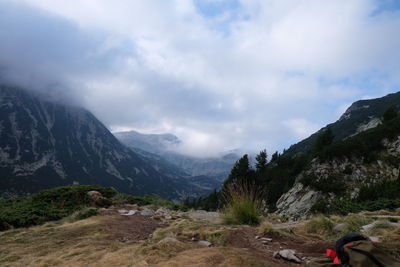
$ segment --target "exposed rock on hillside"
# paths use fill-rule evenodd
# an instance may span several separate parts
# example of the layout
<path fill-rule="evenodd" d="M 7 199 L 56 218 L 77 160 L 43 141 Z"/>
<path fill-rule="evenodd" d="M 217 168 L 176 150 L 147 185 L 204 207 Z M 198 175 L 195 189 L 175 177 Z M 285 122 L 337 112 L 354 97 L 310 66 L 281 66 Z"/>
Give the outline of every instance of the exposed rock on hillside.
<path fill-rule="evenodd" d="M 384 148 L 377 156 L 378 160 L 367 162 L 362 158 L 356 157 L 349 158 L 345 157 L 337 158 L 323 162 L 317 159 L 313 160 L 310 167 L 296 178 L 296 184 L 277 201 L 277 213 L 293 220 L 304 218 L 309 215 L 312 207 L 321 199 L 328 200 L 333 198 L 334 194 L 323 189 L 333 184 L 333 189 L 341 190 L 335 194 L 350 199 L 357 198 L 360 188 L 369 184 L 376 184 L 385 181 L 394 181 L 399 179 L 400 167 L 400 137 L 399 137 L 391 142 L 385 139 L 382 142 Z M 312 183 L 315 187 L 309 186 L 304 186 L 308 183 Z"/>

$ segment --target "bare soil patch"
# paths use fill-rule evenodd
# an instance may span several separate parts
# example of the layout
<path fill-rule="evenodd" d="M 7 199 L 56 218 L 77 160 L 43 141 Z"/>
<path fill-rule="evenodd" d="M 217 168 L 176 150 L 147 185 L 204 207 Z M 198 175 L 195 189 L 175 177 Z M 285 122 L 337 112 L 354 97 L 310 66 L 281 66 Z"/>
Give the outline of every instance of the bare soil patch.
<path fill-rule="evenodd" d="M 143 216 L 139 214 L 129 216 L 115 215 L 108 221 L 107 225 L 110 232 L 109 238 L 112 240 L 117 240 L 123 242 L 137 242 L 142 241 L 148 239 L 151 235 L 156 229 L 166 227 L 163 223 L 148 216 Z"/>
<path fill-rule="evenodd" d="M 325 252 L 325 249 L 335 247 L 332 242 L 317 240 L 308 240 L 303 237 L 290 236 L 274 232 L 266 234 L 264 237 L 273 239 L 266 244 L 262 244 L 262 240 L 254 238 L 257 236 L 257 229 L 252 227 L 243 227 L 233 230 L 231 230 L 228 236 L 227 241 L 228 246 L 245 249 L 266 259 L 266 262 L 278 264 L 280 266 L 298 266 L 300 265 L 279 259 L 275 259 L 273 256 L 273 252 L 285 249 L 291 249 L 296 251 L 298 256 L 306 260 L 322 256 Z"/>

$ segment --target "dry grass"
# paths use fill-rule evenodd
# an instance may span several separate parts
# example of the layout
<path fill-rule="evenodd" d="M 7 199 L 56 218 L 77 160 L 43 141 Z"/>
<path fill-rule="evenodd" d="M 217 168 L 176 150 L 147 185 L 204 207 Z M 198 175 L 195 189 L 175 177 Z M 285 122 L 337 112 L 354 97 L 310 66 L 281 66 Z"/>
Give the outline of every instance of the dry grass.
<path fill-rule="evenodd" d="M 270 233 L 274 233 L 278 232 L 277 230 L 273 228 L 273 226 L 270 222 L 266 221 L 264 221 L 258 228 L 258 234 L 262 236 L 264 236 Z"/>
<path fill-rule="evenodd" d="M 0 233 L 0 265 L 5 266 L 19 266 L 30 265 L 41 266 L 62 265 L 66 262 L 80 262 L 82 266 L 102 257 L 101 256 L 104 252 L 112 249 L 112 244 L 105 239 L 107 233 L 101 218 L 97 217 L 93 217 L 86 220 L 58 225 L 46 224 L 46 225 L 24 229 L 13 230 Z"/>
<path fill-rule="evenodd" d="M 170 223 L 170 226 L 165 228 L 156 230 L 153 237 L 153 241 L 158 241 L 166 237 L 173 237 L 182 240 L 190 241 L 193 237 L 197 240 L 205 240 L 210 242 L 216 245 L 224 245 L 226 240 L 227 233 L 227 229 L 225 226 L 211 223 L 207 221 L 203 220 L 185 219 Z"/>

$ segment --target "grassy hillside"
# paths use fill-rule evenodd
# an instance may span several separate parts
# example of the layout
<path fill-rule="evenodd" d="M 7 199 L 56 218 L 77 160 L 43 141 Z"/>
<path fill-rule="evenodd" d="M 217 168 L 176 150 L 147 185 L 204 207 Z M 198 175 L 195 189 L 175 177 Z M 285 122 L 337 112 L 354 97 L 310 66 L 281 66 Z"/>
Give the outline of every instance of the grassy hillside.
<path fill-rule="evenodd" d="M 155 205 L 168 207 L 172 209 L 183 209 L 184 207 L 166 200 L 150 196 L 138 197 L 119 193 L 113 189 L 94 185 L 77 185 L 73 186 L 65 186 L 43 191 L 26 197 L 5 199 L 0 200 L 0 231 L 12 228 L 27 227 L 35 225 L 39 225 L 49 221 L 54 221 L 69 216 L 75 212 L 82 211 L 77 217 L 83 217 L 96 214 L 96 208 L 103 207 L 107 207 L 111 205 L 131 204 L 146 205 Z M 87 193 L 94 190 L 101 193 L 103 197 L 95 201 L 91 200 Z M 92 206 L 95 209 L 85 209 Z"/>

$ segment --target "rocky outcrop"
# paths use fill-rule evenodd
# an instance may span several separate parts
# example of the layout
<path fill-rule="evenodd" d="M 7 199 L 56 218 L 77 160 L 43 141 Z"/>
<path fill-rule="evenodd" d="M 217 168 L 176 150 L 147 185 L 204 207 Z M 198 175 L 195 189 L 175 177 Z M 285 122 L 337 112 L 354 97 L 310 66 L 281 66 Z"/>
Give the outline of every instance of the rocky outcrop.
<path fill-rule="evenodd" d="M 281 196 L 276 205 L 278 210 L 277 209 L 277 213 L 291 220 L 296 220 L 305 218 L 309 213 L 312 207 L 318 200 L 322 199 L 324 195 L 320 192 L 312 190 L 310 187 L 306 187 L 301 183 L 296 183 L 287 193 Z"/>
<path fill-rule="evenodd" d="M 400 137 L 392 141 L 384 140 L 382 142 L 384 149 L 379 153 L 378 160 L 368 163 L 361 158 L 350 158 L 344 157 L 324 162 L 320 162 L 317 158 L 311 162 L 311 166 L 297 177 L 294 186 L 277 201 L 277 213 L 291 220 L 303 219 L 309 215 L 311 210 L 312 206 L 322 199 L 329 200 L 336 196 L 331 193 L 324 193 L 316 190 L 309 186 L 304 186 L 302 180 L 306 177 L 310 177 L 315 182 L 329 183 L 334 181 L 344 185 L 344 192 L 340 193 L 345 198 L 353 199 L 357 197 L 361 187 L 370 184 L 378 183 L 387 180 L 393 181 L 399 179 L 400 169 Z"/>

